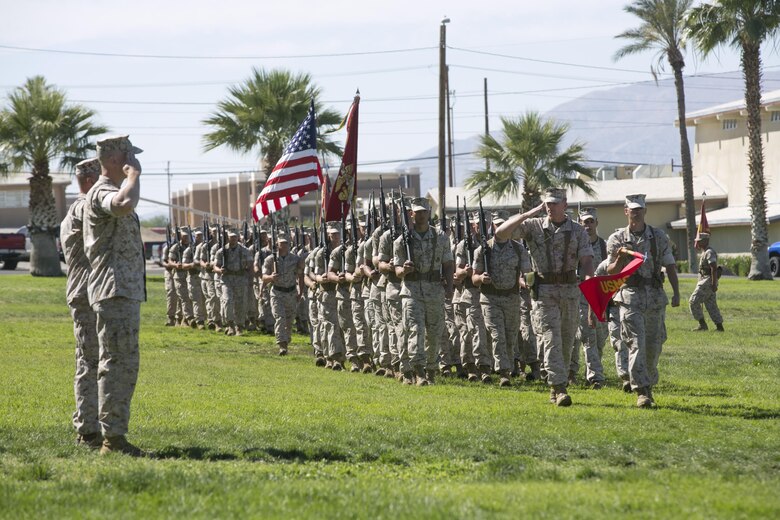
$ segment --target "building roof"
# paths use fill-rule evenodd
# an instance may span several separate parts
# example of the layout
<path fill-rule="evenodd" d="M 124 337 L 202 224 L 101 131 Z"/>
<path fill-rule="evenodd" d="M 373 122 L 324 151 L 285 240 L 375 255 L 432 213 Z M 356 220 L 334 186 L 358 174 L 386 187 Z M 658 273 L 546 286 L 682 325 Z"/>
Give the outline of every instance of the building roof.
<path fill-rule="evenodd" d="M 24 173 L 10 173 L 7 175 L 0 175 L 0 186 L 14 187 L 17 186 L 29 186 L 29 180 L 33 174 L 26 172 Z M 64 173 L 50 173 L 50 176 L 54 185 L 70 185 L 73 178 L 70 174 Z"/>
<path fill-rule="evenodd" d="M 747 108 L 744 98 L 735 101 L 713 106 L 700 110 L 686 113 L 686 124 L 696 124 L 703 119 L 725 115 L 739 113 Z M 780 109 L 780 90 L 773 91 L 762 93 L 761 106 L 767 110 Z"/>
<path fill-rule="evenodd" d="M 652 178 L 595 181 L 591 184 L 596 193 L 592 196 L 586 195 L 580 190 L 568 190 L 567 197 L 569 205 L 580 203 L 592 206 L 604 206 L 624 203 L 626 195 L 640 193 L 647 194 L 646 203 L 683 202 L 683 190 L 682 177 L 660 177 Z M 723 187 L 710 175 L 694 176 L 694 200 L 702 200 L 702 193 L 706 193 L 706 198 L 712 200 L 727 200 L 727 194 Z M 469 207 L 474 207 L 477 203 L 477 191 L 458 187 L 446 189 L 445 200 L 446 211 L 456 211 L 456 197 L 459 197 L 461 208 L 465 199 Z M 520 209 L 522 201 L 520 193 L 514 197 L 507 197 L 499 200 L 487 195 L 483 197 L 483 207 L 495 208 Z M 426 194 L 437 210 L 438 190 L 432 189 Z"/>
<path fill-rule="evenodd" d="M 154 228 L 141 227 L 141 234 L 142 242 L 149 243 L 166 242 L 166 236 L 164 232 L 161 232 Z"/>
<path fill-rule="evenodd" d="M 746 226 L 751 224 L 751 214 L 750 207 L 746 205 L 744 206 L 731 206 L 709 212 L 707 212 L 707 220 L 710 227 Z M 780 203 L 771 203 L 767 205 L 767 219 L 769 223 L 780 221 Z M 686 225 L 685 219 L 680 219 L 670 223 L 671 229 L 685 229 Z M 698 214 L 696 219 L 697 225 L 700 219 Z"/>

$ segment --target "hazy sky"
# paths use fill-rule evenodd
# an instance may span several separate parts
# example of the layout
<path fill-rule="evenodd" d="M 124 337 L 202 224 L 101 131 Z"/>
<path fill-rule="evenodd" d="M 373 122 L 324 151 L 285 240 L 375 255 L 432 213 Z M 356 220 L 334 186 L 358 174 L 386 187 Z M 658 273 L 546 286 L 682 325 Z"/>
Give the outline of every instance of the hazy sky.
<path fill-rule="evenodd" d="M 397 167 L 396 161 L 412 157 L 437 143 L 439 25 L 445 14 L 451 21 L 446 27 L 456 139 L 483 132 L 483 78 L 488 77 L 490 129 L 500 128 L 499 115 L 515 116 L 529 109 L 544 111 L 594 89 L 622 83 L 649 80 L 650 54 L 614 62 L 611 56 L 623 44 L 613 36 L 638 23 L 622 10 L 625 0 L 533 0 L 355 2 L 346 0 L 283 2 L 190 0 L 186 2 L 135 0 L 131 2 L 0 0 L 4 23 L 0 41 L 0 96 L 38 74 L 67 91 L 69 98 L 93 108 L 114 133 L 129 133 L 134 143 L 143 148 L 142 197 L 166 200 L 167 180 L 162 174 L 170 160 L 174 190 L 236 172 L 256 168 L 257 155 L 240 156 L 226 150 L 202 152 L 202 136 L 206 129 L 200 123 L 226 95 L 228 87 L 248 77 L 252 67 L 283 68 L 310 73 L 323 92 L 325 104 L 344 113 L 357 87 L 361 92 L 359 159 L 363 171 L 390 171 Z M 687 74 L 738 70 L 738 56 L 729 49 L 703 62 L 689 52 Z M 141 216 L 165 212 L 143 202 L 139 208 Z M 777 53 L 764 53 L 766 67 L 779 65 Z M 40 50 L 115 54 L 111 56 L 46 52 Z"/>

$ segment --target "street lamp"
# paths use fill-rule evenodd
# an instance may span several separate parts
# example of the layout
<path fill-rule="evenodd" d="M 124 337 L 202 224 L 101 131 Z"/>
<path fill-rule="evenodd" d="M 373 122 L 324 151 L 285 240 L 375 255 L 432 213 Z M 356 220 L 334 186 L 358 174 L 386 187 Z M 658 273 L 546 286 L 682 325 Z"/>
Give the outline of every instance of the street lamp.
<path fill-rule="evenodd" d="M 440 26 L 440 61 L 439 94 L 439 131 L 438 154 L 438 167 L 439 189 L 438 197 L 439 207 L 439 216 L 440 222 L 444 222 L 445 214 L 445 199 L 446 183 L 445 160 L 445 138 L 446 98 L 447 82 L 446 49 L 446 25 L 451 21 L 446 15 L 442 20 Z"/>

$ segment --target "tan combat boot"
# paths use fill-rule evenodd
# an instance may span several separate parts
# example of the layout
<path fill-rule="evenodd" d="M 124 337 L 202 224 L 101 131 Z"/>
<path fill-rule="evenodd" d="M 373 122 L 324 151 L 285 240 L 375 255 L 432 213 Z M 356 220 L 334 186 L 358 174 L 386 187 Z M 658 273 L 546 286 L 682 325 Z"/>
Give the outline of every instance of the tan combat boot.
<path fill-rule="evenodd" d="M 493 370 L 487 365 L 479 365 L 479 371 L 480 381 L 484 384 L 492 384 L 492 379 L 491 375 Z"/>
<path fill-rule="evenodd" d="M 554 389 L 556 397 L 555 405 L 561 407 L 569 407 L 572 403 L 571 397 L 567 394 L 566 385 L 556 385 Z"/>
<path fill-rule="evenodd" d="M 716 331 L 723 332 L 725 331 L 723 324 L 724 323 L 717 323 L 716 326 Z"/>
<path fill-rule="evenodd" d="M 649 387 L 643 387 L 636 390 L 637 396 L 637 408 L 653 408 L 655 405 L 651 397 Z"/>
<path fill-rule="evenodd" d="M 500 387 L 510 387 L 511 385 L 510 372 L 508 371 L 502 371 L 500 375 L 500 379 L 499 384 Z"/>
<path fill-rule="evenodd" d="M 405 385 L 413 385 L 414 383 L 414 374 L 412 371 L 408 371 L 403 373 L 402 379 L 402 383 Z"/>
<path fill-rule="evenodd" d="M 84 446 L 94 450 L 101 448 L 104 440 L 100 432 L 94 432 L 96 433 L 84 434 L 79 434 L 76 439 L 76 444 L 79 446 Z"/>
<path fill-rule="evenodd" d="M 468 363 L 464 366 L 464 370 L 467 374 L 467 380 L 470 382 L 478 382 L 479 380 L 478 369 L 474 363 Z"/>
<path fill-rule="evenodd" d="M 699 326 L 695 328 L 691 329 L 691 331 L 706 331 L 708 330 L 708 326 L 705 320 L 706 319 L 701 318 L 703 319 L 698 320 L 699 324 Z"/>
<path fill-rule="evenodd" d="M 326 361 L 324 357 L 321 354 L 316 356 L 315 362 L 315 366 L 320 367 L 325 367 L 327 362 Z"/>
<path fill-rule="evenodd" d="M 145 455 L 143 451 L 127 441 L 124 435 L 120 436 L 112 437 L 106 437 L 103 441 L 100 451 L 100 455 L 105 455 L 111 453 L 119 453 L 129 455 L 135 457 L 142 457 Z"/>
<path fill-rule="evenodd" d="M 414 369 L 416 380 L 416 386 L 428 386 L 428 382 L 426 379 L 425 369 L 421 366 L 419 366 Z"/>
<path fill-rule="evenodd" d="M 427 370 L 426 373 L 426 379 L 429 385 L 434 385 L 435 383 L 436 371 L 434 370 Z"/>

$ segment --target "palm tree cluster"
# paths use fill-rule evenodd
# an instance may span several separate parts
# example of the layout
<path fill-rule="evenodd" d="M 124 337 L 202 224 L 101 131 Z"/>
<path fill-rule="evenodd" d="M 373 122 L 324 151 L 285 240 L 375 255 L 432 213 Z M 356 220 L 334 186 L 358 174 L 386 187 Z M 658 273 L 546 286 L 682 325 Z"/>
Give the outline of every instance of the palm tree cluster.
<path fill-rule="evenodd" d="M 62 276 L 55 238 L 58 233 L 60 223 L 52 190 L 52 179 L 50 175 L 50 163 L 58 160 L 60 169 L 70 171 L 94 149 L 93 138 L 106 132 L 106 128 L 94 122 L 95 112 L 81 105 L 68 104 L 65 93 L 47 82 L 42 76 L 36 76 L 28 79 L 23 86 L 16 88 L 8 97 L 8 105 L 0 111 L 0 171 L 30 169 L 30 219 L 28 227 L 32 244 L 30 263 L 31 274 L 35 276 Z"/>

